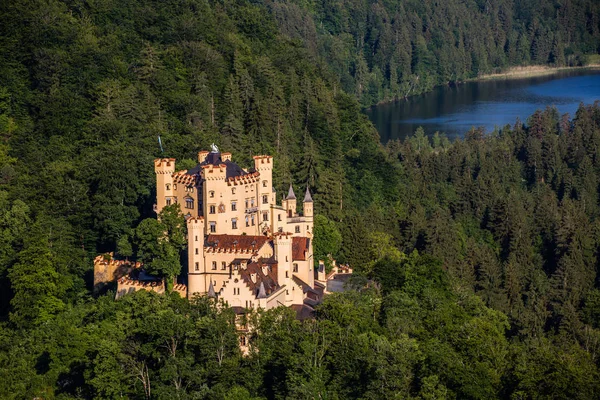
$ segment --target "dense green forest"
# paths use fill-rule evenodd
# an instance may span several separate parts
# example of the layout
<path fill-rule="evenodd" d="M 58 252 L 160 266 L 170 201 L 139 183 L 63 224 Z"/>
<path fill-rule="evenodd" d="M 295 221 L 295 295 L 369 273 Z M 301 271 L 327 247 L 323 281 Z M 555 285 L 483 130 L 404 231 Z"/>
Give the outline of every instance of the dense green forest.
<path fill-rule="evenodd" d="M 492 398 L 598 398 L 600 394 L 600 201 L 600 105 L 583 105 L 571 118 L 546 109 L 488 136 L 476 129 L 452 144 L 442 136 L 426 137 L 420 131 L 409 140 L 382 145 L 361 107 L 510 65 L 537 63 L 574 66 L 599 49 L 600 6 L 594 1 L 422 1 L 357 3 L 171 0 L 9 1 L 0 2 L 0 358 L 0 399 L 144 398 L 148 399 L 353 398 L 485 399 Z M 91 294 L 91 261 L 98 252 L 124 249 L 151 217 L 155 182 L 152 159 L 161 156 L 176 157 L 183 168 L 213 141 L 247 167 L 254 153 L 275 155 L 275 181 L 280 194 L 290 182 L 311 188 L 318 216 L 316 231 L 325 237 L 318 249 L 352 265 L 358 273 L 349 292 L 328 297 L 313 320 L 298 322 L 290 310 L 280 309 L 249 316 L 258 330 L 250 337 L 255 353 L 241 357 L 231 311 L 201 298 L 194 301 L 139 292 L 114 302 L 114 292 L 95 298 Z"/>

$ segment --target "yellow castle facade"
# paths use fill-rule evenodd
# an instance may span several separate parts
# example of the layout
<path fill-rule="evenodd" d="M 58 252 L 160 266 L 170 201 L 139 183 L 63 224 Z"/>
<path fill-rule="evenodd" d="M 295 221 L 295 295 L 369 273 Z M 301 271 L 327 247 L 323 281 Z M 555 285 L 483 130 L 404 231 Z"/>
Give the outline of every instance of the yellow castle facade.
<path fill-rule="evenodd" d="M 323 292 L 323 285 L 315 281 L 313 253 L 313 201 L 307 187 L 302 203 L 301 212 L 297 210 L 298 204 L 292 185 L 279 205 L 272 181 L 273 156 L 254 156 L 254 168 L 244 169 L 233 163 L 231 153 L 221 153 L 214 145 L 212 151 L 202 151 L 198 153 L 198 164 L 190 170 L 175 171 L 175 158 L 155 159 L 154 164 L 157 183 L 157 196 L 155 210 L 158 214 L 167 205 L 178 204 L 187 221 L 188 241 L 187 292 L 188 298 L 198 294 L 224 299 L 230 306 L 251 309 L 267 309 L 282 305 L 295 307 L 298 312 L 317 303 Z"/>

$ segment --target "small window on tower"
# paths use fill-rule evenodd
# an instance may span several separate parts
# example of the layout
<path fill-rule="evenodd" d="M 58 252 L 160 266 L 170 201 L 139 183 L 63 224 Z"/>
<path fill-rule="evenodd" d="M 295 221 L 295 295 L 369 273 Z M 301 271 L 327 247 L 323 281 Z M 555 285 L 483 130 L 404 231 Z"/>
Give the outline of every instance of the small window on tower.
<path fill-rule="evenodd" d="M 295 228 L 295 233 L 300 233 L 300 227 L 298 224 Z"/>
<path fill-rule="evenodd" d="M 193 199 L 188 197 L 187 199 L 186 197 L 186 208 L 191 209 L 195 208 L 194 207 L 194 201 Z"/>
<path fill-rule="evenodd" d="M 214 205 L 210 205 L 209 208 L 209 213 L 211 214 L 215 214 L 216 210 L 216 206 Z"/>
<path fill-rule="evenodd" d="M 171 205 L 171 199 L 169 198 L 167 199 L 166 200 L 166 205 L 169 206 Z"/>
<path fill-rule="evenodd" d="M 298 271 L 298 265 L 299 264 L 295 263 L 293 265 L 293 272 L 297 273 Z"/>
<path fill-rule="evenodd" d="M 210 191 L 209 193 L 209 197 L 214 198 L 215 192 L 214 191 Z"/>
<path fill-rule="evenodd" d="M 171 185 L 169 184 L 164 185 L 166 186 L 166 190 L 170 190 L 171 189 Z"/>
<path fill-rule="evenodd" d="M 255 222 L 254 213 L 251 217 L 251 223 L 253 227 L 255 224 Z"/>
<path fill-rule="evenodd" d="M 263 214 L 263 221 L 268 221 L 268 214 L 269 213 L 265 212 Z"/>
<path fill-rule="evenodd" d="M 195 254 L 198 255 L 199 254 L 199 250 L 197 247 L 195 250 Z"/>
<path fill-rule="evenodd" d="M 233 218 L 235 219 L 232 219 L 232 229 L 237 229 L 237 219 Z"/>
<path fill-rule="evenodd" d="M 217 268 L 217 263 L 218 262 L 214 261 L 212 263 L 212 270 L 216 270 Z"/>
<path fill-rule="evenodd" d="M 209 223 L 210 225 L 210 231 L 211 233 L 215 233 L 216 231 L 216 222 L 211 222 Z"/>
<path fill-rule="evenodd" d="M 264 185 L 262 186 L 266 188 L 268 183 L 267 180 L 265 180 L 261 183 Z"/>
<path fill-rule="evenodd" d="M 227 266 L 226 262 L 222 262 L 221 266 L 221 270 L 226 270 L 226 266 Z"/>
<path fill-rule="evenodd" d="M 199 271 L 199 264 L 197 261 L 195 264 L 195 271 Z"/>
<path fill-rule="evenodd" d="M 249 225 L 249 219 L 247 215 L 245 218 L 246 227 L 250 226 Z"/>
<path fill-rule="evenodd" d="M 281 214 L 279 214 L 278 217 L 278 221 L 282 221 Z"/>
<path fill-rule="evenodd" d="M 237 209 L 237 204 L 236 202 L 232 202 L 231 205 L 231 209 L 232 211 L 236 211 Z"/>
<path fill-rule="evenodd" d="M 234 186 L 232 189 L 232 194 L 235 194 L 236 193 L 236 189 Z"/>
<path fill-rule="evenodd" d="M 268 195 L 264 195 L 263 194 L 262 199 L 263 204 L 267 204 L 268 202 Z"/>
<path fill-rule="evenodd" d="M 195 241 L 198 241 L 198 237 L 197 234 L 195 237 Z"/>

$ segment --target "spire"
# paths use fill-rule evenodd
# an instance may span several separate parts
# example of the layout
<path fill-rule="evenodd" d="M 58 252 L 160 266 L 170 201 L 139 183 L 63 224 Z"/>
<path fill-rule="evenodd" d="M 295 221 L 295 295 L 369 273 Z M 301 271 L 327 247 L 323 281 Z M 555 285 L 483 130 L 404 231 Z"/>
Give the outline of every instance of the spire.
<path fill-rule="evenodd" d="M 304 199 L 303 201 L 304 203 L 313 202 L 308 186 L 307 186 Z"/>
<path fill-rule="evenodd" d="M 257 299 L 260 299 L 267 298 L 266 292 L 265 290 L 264 283 L 262 280 L 259 289 L 259 291 L 257 297 Z"/>
<path fill-rule="evenodd" d="M 208 293 L 207 293 L 209 298 L 215 298 L 217 297 L 214 289 L 212 281 L 211 281 L 209 286 Z"/>
<path fill-rule="evenodd" d="M 296 200 L 296 197 L 294 193 L 292 185 L 290 183 L 290 185 L 287 197 L 286 196 L 286 200 Z"/>

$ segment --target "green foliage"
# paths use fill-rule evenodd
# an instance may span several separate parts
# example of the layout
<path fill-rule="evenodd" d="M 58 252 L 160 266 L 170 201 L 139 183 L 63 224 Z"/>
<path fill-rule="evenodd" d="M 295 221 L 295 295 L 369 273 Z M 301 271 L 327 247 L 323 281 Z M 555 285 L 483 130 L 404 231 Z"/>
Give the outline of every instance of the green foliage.
<path fill-rule="evenodd" d="M 136 229 L 137 258 L 144 263 L 144 267 L 150 274 L 171 280 L 181 272 L 180 253 L 186 245 L 186 225 L 181 210 L 178 205 L 174 204 L 164 208 L 158 216 L 158 220 L 151 218 L 146 219 L 141 222 Z"/>

